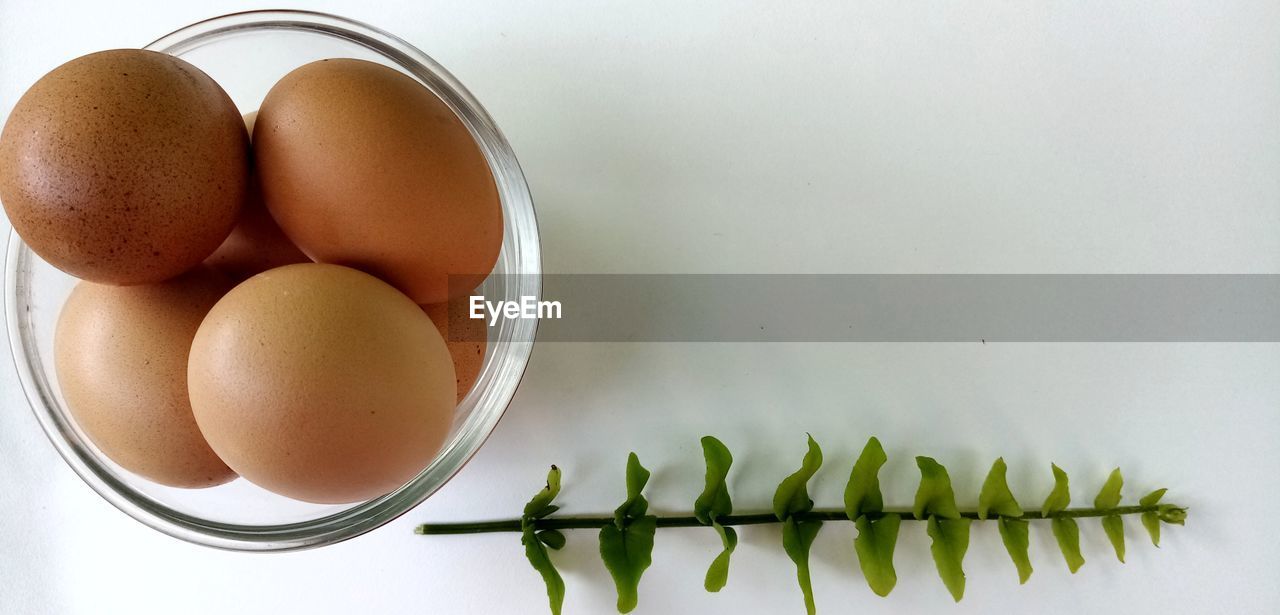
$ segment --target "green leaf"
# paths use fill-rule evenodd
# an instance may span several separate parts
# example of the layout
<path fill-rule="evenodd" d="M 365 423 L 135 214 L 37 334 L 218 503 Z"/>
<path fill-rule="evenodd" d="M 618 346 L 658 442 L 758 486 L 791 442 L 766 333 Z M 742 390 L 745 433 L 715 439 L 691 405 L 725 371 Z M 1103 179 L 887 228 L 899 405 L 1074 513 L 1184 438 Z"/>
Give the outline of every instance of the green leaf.
<path fill-rule="evenodd" d="M 855 523 L 858 533 L 854 545 L 864 577 L 873 592 L 882 597 L 887 596 L 896 585 L 897 578 L 893 563 L 893 556 L 899 531 L 901 518 L 896 513 L 873 520 L 864 515 L 857 517 Z"/>
<path fill-rule="evenodd" d="M 1151 539 L 1154 546 L 1159 547 L 1161 531 L 1160 520 L 1158 514 L 1154 512 L 1146 512 L 1141 515 L 1141 521 L 1144 527 L 1147 531 Z"/>
<path fill-rule="evenodd" d="M 1071 573 L 1074 574 L 1085 562 L 1080 550 L 1078 526 L 1075 519 L 1067 517 L 1054 517 L 1051 522 L 1053 532 L 1065 560 Z"/>
<path fill-rule="evenodd" d="M 732 504 L 726 483 L 727 475 L 733 461 L 732 455 L 722 442 L 711 436 L 706 436 L 700 439 L 706 464 L 705 484 L 703 492 L 697 497 L 694 507 L 694 515 L 703 525 L 710 525 L 717 517 L 732 514 Z"/>
<path fill-rule="evenodd" d="M 618 595 L 617 607 L 620 613 L 627 613 L 634 609 L 638 601 L 638 586 L 643 573 L 650 566 L 657 521 L 656 517 L 647 515 L 647 502 L 642 493 L 651 473 L 640 464 L 637 454 L 633 452 L 629 454 L 626 473 L 627 500 L 615 510 L 614 524 L 602 527 L 600 534 L 600 555 L 615 583 Z"/>
<path fill-rule="evenodd" d="M 1104 509 L 1109 509 L 1116 508 L 1119 504 L 1122 498 L 1121 492 L 1123 485 L 1123 478 L 1121 474 L 1120 468 L 1115 468 L 1111 473 L 1098 494 L 1095 499 L 1095 508 Z"/>
<path fill-rule="evenodd" d="M 535 519 L 540 519 L 550 515 L 559 510 L 560 510 L 560 506 L 556 505 L 550 505 L 544 507 L 534 515 L 530 516 Z"/>
<path fill-rule="evenodd" d="M 1096 509 L 1113 509 L 1118 506 L 1122 498 L 1123 479 L 1120 468 L 1115 468 L 1111 473 L 1096 497 L 1094 503 Z M 1107 537 L 1112 545 L 1118 559 L 1123 563 L 1125 556 L 1125 541 L 1123 521 L 1119 515 L 1111 515 L 1101 518 L 1101 524 Z"/>
<path fill-rule="evenodd" d="M 1168 490 L 1165 488 L 1160 488 L 1149 493 L 1141 498 L 1139 502 L 1141 507 L 1156 506 Z"/>
<path fill-rule="evenodd" d="M 704 436 L 701 441 L 706 467 L 704 491 L 695 500 L 694 515 L 701 523 L 712 526 L 721 538 L 723 549 L 714 559 L 708 569 L 704 581 L 704 588 L 710 592 L 717 592 L 726 586 L 730 557 L 737 544 L 737 535 L 734 529 L 722 526 L 717 522 L 718 518 L 732 513 L 732 504 L 727 485 L 727 475 L 733 461 L 732 456 L 727 447 L 719 440 L 711 436 Z"/>
<path fill-rule="evenodd" d="M 958 602 L 962 599 L 965 587 L 965 575 L 963 571 L 963 561 L 969 542 L 971 520 L 962 518 L 954 519 L 945 519 L 931 513 L 928 518 L 927 531 L 932 540 L 931 551 L 938 573 L 954 600 Z"/>
<path fill-rule="evenodd" d="M 915 498 L 913 513 L 916 518 L 922 520 L 931 515 L 946 519 L 959 519 L 960 515 L 955 502 L 955 497 L 947 470 L 933 459 L 919 455 L 916 460 L 922 476 Z"/>
<path fill-rule="evenodd" d="M 708 568 L 704 580 L 704 587 L 706 591 L 714 593 L 720 591 L 727 583 L 729 560 L 731 552 L 727 549 L 720 552 Z"/>
<path fill-rule="evenodd" d="M 999 531 L 1005 547 L 1018 572 L 1020 584 L 1025 584 L 1033 572 L 1028 553 L 1029 547 L 1029 524 L 1028 520 L 1002 517 L 999 520 Z"/>
<path fill-rule="evenodd" d="M 1067 474 L 1055 464 L 1051 464 L 1055 482 L 1055 486 L 1045 501 L 1042 508 L 1042 515 L 1048 516 L 1052 513 L 1066 509 L 1070 502 L 1069 483 Z"/>
<path fill-rule="evenodd" d="M 615 524 L 620 529 L 624 527 L 626 518 L 636 519 L 644 516 L 647 511 L 647 501 L 642 494 L 643 489 L 650 477 L 651 473 L 641 465 L 636 454 L 633 452 L 629 454 L 626 471 L 627 500 L 615 510 Z"/>
<path fill-rule="evenodd" d="M 985 480 L 980 493 L 977 512 L 979 519 L 985 520 L 991 511 L 1002 517 L 1018 517 L 1022 515 L 1023 511 L 1011 492 L 1007 482 L 1007 466 L 1002 457 L 994 462 Z"/>
<path fill-rule="evenodd" d="M 541 531 L 536 534 L 537 538 L 546 546 L 554 550 L 560 550 L 566 543 L 566 538 L 563 533 L 555 529 L 550 529 Z"/>
<path fill-rule="evenodd" d="M 638 602 L 638 587 L 642 574 L 650 565 L 656 527 L 656 517 L 646 516 L 636 519 L 630 519 L 623 529 L 611 524 L 602 527 L 600 534 L 600 555 L 615 584 L 618 596 L 617 608 L 620 613 L 627 613 L 634 609 Z"/>
<path fill-rule="evenodd" d="M 871 436 L 852 469 L 844 494 L 845 509 L 849 519 L 857 519 L 864 513 L 877 513 L 883 511 L 883 501 L 878 480 L 878 470 L 888 459 L 877 438 Z"/>
<path fill-rule="evenodd" d="M 550 609 L 553 615 L 560 615 L 565 595 L 565 583 L 551 561 L 542 541 L 538 538 L 532 525 L 526 522 L 522 531 L 522 543 L 525 548 L 526 557 L 535 570 L 540 574 L 546 586 Z"/>
<path fill-rule="evenodd" d="M 1118 515 L 1105 516 L 1101 520 L 1101 524 L 1107 537 L 1111 543 L 1118 559 L 1122 564 L 1125 560 L 1125 541 L 1124 528 L 1122 518 Z"/>
<path fill-rule="evenodd" d="M 722 552 L 715 558 L 708 569 L 704 582 L 705 589 L 709 592 L 719 592 L 726 584 L 731 554 L 736 547 L 738 540 L 736 532 L 733 528 L 723 526 L 714 521 L 712 526 L 721 537 L 723 548 Z"/>
<path fill-rule="evenodd" d="M 823 459 L 821 449 L 811 435 L 808 438 L 808 450 L 803 459 L 801 468 L 783 480 L 775 492 L 773 503 L 774 512 L 779 521 L 784 521 L 792 514 L 809 512 L 813 507 L 813 502 L 809 497 L 807 491 L 807 482 L 821 466 Z"/>
<path fill-rule="evenodd" d="M 651 473 L 641 465 L 636 454 L 632 451 L 628 457 L 628 461 L 626 469 L 626 481 L 627 495 L 629 500 L 637 499 L 642 497 L 641 493 L 646 485 Z"/>
<path fill-rule="evenodd" d="M 551 503 L 558 494 L 561 486 L 561 470 L 553 464 L 548 473 L 545 487 L 536 494 L 524 507 L 524 516 L 538 518 L 554 512 L 554 509 L 549 512 L 547 510 Z"/>
<path fill-rule="evenodd" d="M 822 525 L 822 521 L 814 521 L 798 522 L 793 516 L 787 516 L 783 523 L 782 530 L 782 541 L 784 550 L 790 559 L 795 563 L 797 570 L 797 579 L 804 597 L 806 612 L 810 615 L 814 615 L 816 611 L 812 590 L 809 567 L 809 556 L 810 548 Z"/>
<path fill-rule="evenodd" d="M 1160 518 L 1157 512 L 1146 512 L 1141 515 L 1141 522 L 1148 533 L 1154 546 L 1159 547 L 1160 536 L 1161 532 L 1160 522 Z M 1160 488 L 1149 493 L 1141 498 L 1139 502 L 1140 506 L 1147 507 L 1156 506 L 1168 490 L 1165 488 Z"/>
<path fill-rule="evenodd" d="M 1074 574 L 1085 561 L 1080 551 L 1078 526 L 1074 518 L 1064 517 L 1052 517 L 1051 526 L 1059 547 L 1071 572 Z M 1041 513 L 1046 516 L 1066 509 L 1070 502 L 1069 481 L 1067 474 L 1055 464 L 1051 464 L 1055 482 L 1054 488 L 1044 502 Z"/>

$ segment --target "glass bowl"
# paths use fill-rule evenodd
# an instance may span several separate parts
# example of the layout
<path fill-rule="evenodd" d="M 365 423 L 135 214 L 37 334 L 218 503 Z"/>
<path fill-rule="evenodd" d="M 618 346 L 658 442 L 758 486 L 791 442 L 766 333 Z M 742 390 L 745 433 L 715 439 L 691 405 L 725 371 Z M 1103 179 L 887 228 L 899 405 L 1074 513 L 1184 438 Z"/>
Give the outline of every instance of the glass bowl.
<path fill-rule="evenodd" d="M 531 354 L 537 323 L 531 319 L 505 319 L 489 330 L 489 347 L 475 386 L 458 405 L 453 429 L 440 453 L 420 474 L 390 494 L 355 505 L 316 505 L 291 500 L 266 491 L 242 479 L 210 489 L 190 490 L 163 487 L 125 471 L 101 454 L 74 423 L 60 394 L 53 362 L 53 334 L 58 313 L 76 280 L 40 260 L 14 232 L 10 237 L 5 272 L 5 309 L 11 348 L 23 388 L 42 427 L 63 458 L 88 485 L 119 509 L 154 529 L 190 542 L 225 549 L 247 551 L 282 551 L 318 547 L 360 535 L 390 521 L 421 503 L 452 477 L 482 445 L 510 403 Z M 221 84 L 243 112 L 255 110 L 271 86 L 287 72 L 307 62 L 326 58 L 351 57 L 379 62 L 414 77 L 446 102 L 471 131 L 491 167 L 500 195 L 505 225 L 503 242 L 495 270 L 480 290 L 487 298 L 509 300 L 541 295 L 540 245 L 532 199 L 513 151 L 493 121 L 467 90 L 436 62 L 403 40 L 372 27 L 332 15 L 294 11 L 257 11 L 221 16 L 182 28 L 148 45 L 147 49 L 173 54 L 201 68 Z"/>

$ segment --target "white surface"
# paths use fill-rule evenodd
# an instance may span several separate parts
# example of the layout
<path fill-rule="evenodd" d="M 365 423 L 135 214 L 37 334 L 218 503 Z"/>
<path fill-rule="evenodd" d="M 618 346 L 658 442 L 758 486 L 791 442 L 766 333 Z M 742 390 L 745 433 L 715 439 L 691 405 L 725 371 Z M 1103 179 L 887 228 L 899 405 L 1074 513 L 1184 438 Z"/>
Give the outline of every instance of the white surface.
<path fill-rule="evenodd" d="M 1280 272 L 1280 6 L 1274 2 L 830 3 L 790 7 L 720 3 L 412 3 L 316 2 L 306 5 L 388 28 L 423 49 L 460 77 L 497 118 L 520 156 L 538 202 L 548 270 L 564 272 Z M 1072 472 L 1076 503 L 1089 502 L 1111 466 L 1124 467 L 1129 498 L 1160 485 L 1193 510 L 1187 528 L 1169 528 L 1158 552 L 1131 522 L 1128 564 L 1115 563 L 1099 527 L 1083 524 L 1084 569 L 1068 575 L 1046 527 L 1032 528 L 1033 579 L 1021 588 L 992 527 L 974 528 L 965 601 L 954 607 L 932 569 L 922 525 L 906 525 L 897 553 L 898 587 L 887 600 L 872 596 L 856 569 L 850 524 L 828 523 L 814 548 L 814 584 L 820 612 L 987 612 L 1268 613 L 1280 610 L 1273 512 L 1280 507 L 1280 347 L 1274 344 L 843 344 L 813 345 L 545 344 L 537 349 L 526 380 L 506 418 L 473 463 L 431 501 L 377 532 L 321 551 L 266 556 L 217 552 L 180 543 L 143 527 L 102 502 L 56 457 L 26 406 L 7 356 L 0 369 L 0 612 L 344 612 L 543 613 L 546 598 L 514 535 L 423 538 L 410 533 L 418 522 L 506 517 L 516 514 L 554 461 L 566 468 L 565 512 L 607 512 L 621 499 L 624 455 L 633 448 L 655 473 L 648 493 L 658 511 L 687 510 L 702 483 L 698 436 L 719 434 L 739 459 L 731 483 L 739 510 L 764 509 L 778 480 L 795 468 L 810 430 L 828 453 L 812 491 L 820 506 L 837 506 L 851 459 L 869 434 L 879 434 L 891 456 L 883 478 L 889 503 L 908 504 L 916 482 L 911 455 L 931 453 L 950 468 L 963 504 L 972 505 L 990 459 L 1005 455 L 1015 493 L 1028 506 L 1048 492 L 1050 459 Z M 104 48 L 141 45 L 178 26 L 249 4 L 40 2 L 0 1 L 0 116 L 42 73 L 73 56 Z M 776 527 L 747 528 L 723 593 L 702 592 L 702 573 L 718 547 L 710 529 L 661 530 L 636 613 L 803 613 Z M 595 554 L 595 535 L 579 531 L 556 559 L 567 580 L 566 614 L 611 612 L 613 587 Z"/>

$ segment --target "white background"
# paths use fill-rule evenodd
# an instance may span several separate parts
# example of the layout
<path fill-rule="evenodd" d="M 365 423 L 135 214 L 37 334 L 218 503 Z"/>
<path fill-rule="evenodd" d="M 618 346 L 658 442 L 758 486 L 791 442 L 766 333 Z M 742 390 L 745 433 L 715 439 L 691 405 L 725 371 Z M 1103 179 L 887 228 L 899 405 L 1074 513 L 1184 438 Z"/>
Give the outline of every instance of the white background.
<path fill-rule="evenodd" d="M 313 2 L 304 6 L 360 19 L 402 35 L 452 70 L 498 119 L 520 157 L 537 202 L 549 272 L 805 272 L 1280 273 L 1280 6 L 1275 2 L 912 2 L 746 3 L 402 2 Z M 7 356 L 0 365 L 0 612 L 237 612 L 544 613 L 545 596 L 514 535 L 423 538 L 410 531 L 417 522 L 511 517 L 541 484 L 548 463 L 566 468 L 566 513 L 607 512 L 623 497 L 622 467 L 629 449 L 655 470 L 649 493 L 657 511 L 687 511 L 703 480 L 697 437 L 714 432 L 738 457 L 731 483 L 739 511 L 764 509 L 777 481 L 797 466 L 808 430 L 824 444 L 828 459 L 812 490 L 820 506 L 837 506 L 849 466 L 867 435 L 878 434 L 891 455 L 883 477 L 890 504 L 908 504 L 917 478 L 910 456 L 931 453 L 950 468 L 962 504 L 971 505 L 991 459 L 1004 454 L 1022 503 L 1037 506 L 1048 490 L 1051 459 L 1071 471 L 1076 504 L 1089 503 L 1111 466 L 1124 467 L 1129 498 L 1161 485 L 1193 511 L 1186 528 L 1166 528 L 1164 547 L 1156 551 L 1131 521 L 1128 564 L 1116 563 L 1097 525 L 1082 524 L 1085 568 L 1070 576 L 1045 527 L 1032 528 L 1033 578 L 1021 588 L 992 527 L 974 527 L 966 598 L 955 607 L 933 571 L 923 526 L 905 524 L 897 555 L 898 589 L 886 600 L 871 595 L 856 568 L 849 523 L 828 523 L 813 552 L 819 612 L 988 612 L 1267 613 L 1280 611 L 1276 517 L 1280 501 L 1280 347 L 1273 344 L 542 344 L 504 421 L 474 461 L 430 501 L 379 531 L 339 545 L 292 555 L 244 555 L 193 547 L 149 530 L 98 499 L 57 457 L 29 411 Z M 0 116 L 45 70 L 87 51 L 143 44 L 188 22 L 253 5 L 198 2 L 0 2 Z M 719 546 L 710 529 L 661 530 L 636 613 L 803 613 L 775 525 L 745 529 L 726 590 L 715 596 L 701 590 L 702 573 Z M 609 613 L 614 592 L 590 532 L 576 532 L 556 559 L 567 579 L 567 614 Z"/>

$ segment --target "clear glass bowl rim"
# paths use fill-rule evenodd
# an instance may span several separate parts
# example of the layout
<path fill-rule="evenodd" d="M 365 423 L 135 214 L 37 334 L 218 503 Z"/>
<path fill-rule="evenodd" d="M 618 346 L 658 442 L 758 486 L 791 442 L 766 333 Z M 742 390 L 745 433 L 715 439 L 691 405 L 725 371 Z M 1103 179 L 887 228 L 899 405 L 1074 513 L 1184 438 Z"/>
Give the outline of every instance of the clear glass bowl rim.
<path fill-rule="evenodd" d="M 416 507 L 455 475 L 481 446 L 505 412 L 523 376 L 536 334 L 536 319 L 509 320 L 499 326 L 489 349 L 494 358 L 468 398 L 476 397 L 474 411 L 429 467 L 396 491 L 327 516 L 294 523 L 269 525 L 233 524 L 199 518 L 167 506 L 135 490 L 104 468 L 94 452 L 82 445 L 67 417 L 51 409 L 58 405 L 39 366 L 38 358 L 25 342 L 30 328 L 25 302 L 28 265 L 35 256 L 14 231 L 10 234 L 5 269 L 5 310 L 9 340 L 21 386 L 41 426 L 64 460 L 91 488 L 117 508 L 153 529 L 192 543 L 233 551 L 289 551 L 320 547 L 353 538 L 385 524 Z M 375 51 L 430 86 L 455 112 L 472 133 L 488 160 L 500 193 L 505 220 L 503 255 L 517 275 L 500 276 L 508 295 L 541 297 L 541 249 L 532 197 L 513 150 L 488 113 L 455 77 L 423 52 L 398 37 L 367 24 L 325 13 L 296 10 L 266 10 L 231 13 L 197 22 L 163 36 L 144 48 L 179 54 L 228 35 L 253 31 L 291 30 L 317 33 L 337 37 Z"/>

